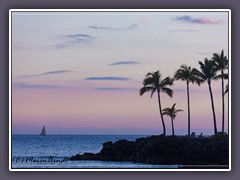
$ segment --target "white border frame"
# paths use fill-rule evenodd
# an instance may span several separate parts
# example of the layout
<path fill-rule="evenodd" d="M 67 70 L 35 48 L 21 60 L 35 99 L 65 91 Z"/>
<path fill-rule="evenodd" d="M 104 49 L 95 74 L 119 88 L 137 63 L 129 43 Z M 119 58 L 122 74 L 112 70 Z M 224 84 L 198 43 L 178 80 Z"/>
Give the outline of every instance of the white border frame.
<path fill-rule="evenodd" d="M 9 12 L 9 171 L 231 171 L 231 10 L 229 9 L 10 9 Z M 12 168 L 12 127 L 12 71 L 12 32 L 11 34 L 12 26 L 12 12 L 24 12 L 30 12 L 34 11 L 45 12 L 88 12 L 90 11 L 95 12 L 112 12 L 116 11 L 123 12 L 147 12 L 145 11 L 154 12 L 170 12 L 168 11 L 177 12 L 189 12 L 193 11 L 200 12 L 228 12 L 228 48 L 229 70 L 228 68 L 229 73 L 229 77 L 228 81 L 229 85 L 228 100 L 228 113 L 229 123 L 228 127 L 229 131 L 229 169 L 69 169 L 24 169 L 18 169 Z"/>

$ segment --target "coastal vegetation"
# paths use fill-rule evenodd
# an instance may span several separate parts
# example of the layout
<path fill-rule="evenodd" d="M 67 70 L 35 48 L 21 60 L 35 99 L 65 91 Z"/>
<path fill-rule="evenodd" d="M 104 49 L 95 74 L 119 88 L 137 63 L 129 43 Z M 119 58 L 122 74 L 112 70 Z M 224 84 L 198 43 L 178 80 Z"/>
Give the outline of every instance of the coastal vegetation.
<path fill-rule="evenodd" d="M 177 103 L 173 104 L 173 106 L 169 108 L 165 108 L 161 111 L 163 111 L 163 115 L 166 115 L 170 117 L 171 118 L 172 132 L 173 137 L 175 135 L 174 130 L 174 125 L 173 120 L 176 118 L 176 114 L 179 112 L 184 111 L 181 109 L 177 109 L 175 108 L 176 104 Z"/>
<path fill-rule="evenodd" d="M 161 74 L 160 74 L 159 70 L 155 72 L 148 72 L 143 81 L 143 87 L 139 90 L 140 97 L 146 92 L 151 92 L 151 98 L 157 90 L 158 101 L 160 116 L 162 121 L 163 131 L 163 135 L 166 136 L 166 127 L 164 121 L 163 115 L 169 115 L 173 119 L 177 116 L 171 111 L 176 109 L 166 108 L 162 109 L 161 98 L 160 92 L 165 93 L 172 98 L 173 95 L 173 90 L 168 87 L 173 85 L 174 80 L 181 80 L 186 82 L 187 90 L 187 97 L 188 127 L 187 134 L 189 138 L 191 132 L 190 109 L 190 94 L 189 83 L 195 83 L 200 85 L 206 82 L 208 86 L 213 117 L 213 123 L 214 135 L 218 134 L 216 115 L 214 103 L 214 97 L 212 87 L 212 81 L 221 79 L 221 83 L 222 91 L 221 93 L 222 97 L 222 126 L 221 133 L 223 134 L 225 133 L 224 128 L 224 110 L 225 106 L 224 99 L 224 94 L 228 93 L 228 83 L 224 91 L 224 80 L 228 78 L 228 74 L 224 71 L 228 69 L 228 58 L 224 54 L 223 49 L 220 54 L 214 53 L 212 58 L 210 59 L 205 58 L 203 62 L 198 60 L 200 67 L 199 71 L 197 68 L 190 68 L 192 67 L 185 64 L 181 65 L 179 69 L 174 73 L 174 78 L 170 78 L 169 76 L 162 80 Z M 172 135 L 176 135 L 174 133 L 173 122 L 172 123 Z M 171 107 L 174 108 L 175 104 Z"/>
<path fill-rule="evenodd" d="M 217 68 L 221 73 L 217 76 L 216 77 L 216 78 L 220 78 L 221 79 L 222 89 L 222 133 L 224 133 L 224 114 L 225 110 L 224 95 L 225 94 L 224 87 L 224 79 L 228 79 L 228 74 L 224 72 L 227 68 L 228 70 L 228 60 L 226 56 L 224 55 L 224 51 L 222 50 L 220 54 L 214 53 L 213 55 L 213 59 Z M 226 89 L 228 92 L 228 85 Z"/>
<path fill-rule="evenodd" d="M 212 111 L 213 115 L 214 129 L 214 134 L 217 134 L 216 114 L 215 111 L 214 103 L 214 99 L 212 91 L 212 87 L 211 86 L 212 80 L 214 80 L 216 75 L 217 70 L 215 65 L 214 62 L 215 61 L 209 60 L 206 58 L 205 58 L 204 62 L 199 61 L 200 67 L 200 71 L 196 69 L 194 69 L 194 70 L 197 75 L 198 80 L 197 80 L 199 85 L 205 82 L 207 82 L 209 90 L 211 102 Z"/>
<path fill-rule="evenodd" d="M 191 66 L 183 65 L 181 65 L 180 69 L 177 70 L 174 76 L 175 80 L 179 80 L 186 81 L 187 89 L 187 96 L 188 112 L 188 136 L 190 136 L 190 102 L 189 87 L 189 83 L 195 83 L 196 81 L 196 75 L 195 75 L 193 70 L 192 70 Z"/>
<path fill-rule="evenodd" d="M 161 104 L 161 99 L 160 92 L 165 93 L 169 96 L 171 97 L 173 96 L 173 92 L 172 89 L 168 88 L 173 84 L 173 79 L 172 79 L 169 77 L 164 78 L 162 81 L 161 76 L 161 75 L 159 71 L 155 71 L 157 72 L 150 72 L 148 73 L 143 81 L 143 86 L 140 90 L 140 94 L 141 96 L 146 92 L 151 92 L 151 98 L 156 91 L 157 91 L 158 102 L 160 115 L 162 123 L 163 129 L 163 134 L 165 137 L 166 133 L 166 129 L 164 120 L 163 115 Z"/>

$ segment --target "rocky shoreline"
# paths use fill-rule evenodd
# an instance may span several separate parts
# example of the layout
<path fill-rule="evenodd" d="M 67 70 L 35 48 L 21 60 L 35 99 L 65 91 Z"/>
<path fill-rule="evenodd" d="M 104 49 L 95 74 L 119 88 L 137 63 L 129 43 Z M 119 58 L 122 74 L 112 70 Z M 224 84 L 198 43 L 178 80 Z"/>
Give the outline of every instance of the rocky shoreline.
<path fill-rule="evenodd" d="M 73 156 L 68 160 L 90 160 L 113 161 L 127 161 L 139 163 L 155 164 L 164 165 L 229 165 L 229 143 L 228 138 L 221 139 L 215 138 L 194 138 L 180 137 L 172 136 L 166 137 L 159 135 L 161 136 L 152 136 L 144 138 L 139 138 L 134 141 L 121 140 L 114 142 L 108 141 L 110 142 L 103 143 L 103 147 L 101 151 L 95 154 L 91 153 L 85 153 L 81 155 L 79 154 Z"/>

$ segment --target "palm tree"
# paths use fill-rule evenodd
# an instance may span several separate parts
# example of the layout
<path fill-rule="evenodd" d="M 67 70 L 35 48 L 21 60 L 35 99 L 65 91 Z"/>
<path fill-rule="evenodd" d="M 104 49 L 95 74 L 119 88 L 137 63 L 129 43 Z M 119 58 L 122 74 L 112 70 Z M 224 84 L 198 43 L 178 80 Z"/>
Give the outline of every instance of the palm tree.
<path fill-rule="evenodd" d="M 228 68 L 228 60 L 226 56 L 224 56 L 224 52 L 222 49 L 221 54 L 214 53 L 212 58 L 214 61 L 217 68 L 217 69 L 221 71 L 221 74 L 215 77 L 220 79 L 221 77 L 222 87 L 222 133 L 224 133 L 224 105 L 225 107 L 224 100 L 224 79 L 225 79 L 229 78 L 227 77 L 228 75 L 224 73 L 224 70 Z"/>
<path fill-rule="evenodd" d="M 146 92 L 151 92 L 151 98 L 156 91 L 157 91 L 158 99 L 159 110 L 162 122 L 163 130 L 163 134 L 165 137 L 166 133 L 166 130 L 164 121 L 162 111 L 161 105 L 161 101 L 160 92 L 166 93 L 168 96 L 172 97 L 173 93 L 172 89 L 171 89 L 166 86 L 170 86 L 173 84 L 173 80 L 169 77 L 167 77 L 162 80 L 161 75 L 159 71 L 155 71 L 157 72 L 149 72 L 147 73 L 145 78 L 143 81 L 143 86 L 140 90 L 140 96 L 141 96 Z"/>
<path fill-rule="evenodd" d="M 176 72 L 174 76 L 175 79 L 178 80 L 186 81 L 187 89 L 187 95 L 188 111 L 188 136 L 190 136 L 190 105 L 189 88 L 189 84 L 190 82 L 193 83 L 196 81 L 196 76 L 192 70 L 193 69 L 189 66 L 185 65 L 181 65 L 179 69 Z"/>
<path fill-rule="evenodd" d="M 198 84 L 199 85 L 205 82 L 207 82 L 209 89 L 211 101 L 212 110 L 213 114 L 214 130 L 214 134 L 217 134 L 217 130 L 216 117 L 215 113 L 214 104 L 213 95 L 211 85 L 212 80 L 214 80 L 216 75 L 216 71 L 217 71 L 214 61 L 210 60 L 209 60 L 206 58 L 205 57 L 204 63 L 200 61 L 199 61 L 201 72 L 194 68 L 193 70 L 196 75 L 197 75 L 197 79 L 196 81 Z"/>
<path fill-rule="evenodd" d="M 176 117 L 177 112 L 184 111 L 181 109 L 175 109 L 175 107 L 176 103 L 170 108 L 166 108 L 162 110 L 164 112 L 161 114 L 165 115 L 169 115 L 167 116 L 171 117 L 172 131 L 172 135 L 174 136 L 175 135 L 174 130 L 174 126 L 173 121 Z"/>

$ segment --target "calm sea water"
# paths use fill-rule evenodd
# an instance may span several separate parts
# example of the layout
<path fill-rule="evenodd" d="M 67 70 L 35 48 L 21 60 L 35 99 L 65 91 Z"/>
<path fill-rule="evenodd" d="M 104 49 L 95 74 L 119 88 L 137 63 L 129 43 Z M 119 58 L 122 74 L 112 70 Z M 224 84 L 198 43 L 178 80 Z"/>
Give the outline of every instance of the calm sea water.
<path fill-rule="evenodd" d="M 85 152 L 98 153 L 102 148 L 102 144 L 107 141 L 112 141 L 114 142 L 121 139 L 125 139 L 133 141 L 137 138 L 142 137 L 147 137 L 142 135 L 50 135 L 46 136 L 30 135 L 12 135 L 12 168 L 77 168 L 140 168 L 177 168 L 177 166 L 173 166 L 155 165 L 125 162 L 99 161 L 70 161 L 66 159 L 73 155 L 79 154 L 83 154 Z"/>

